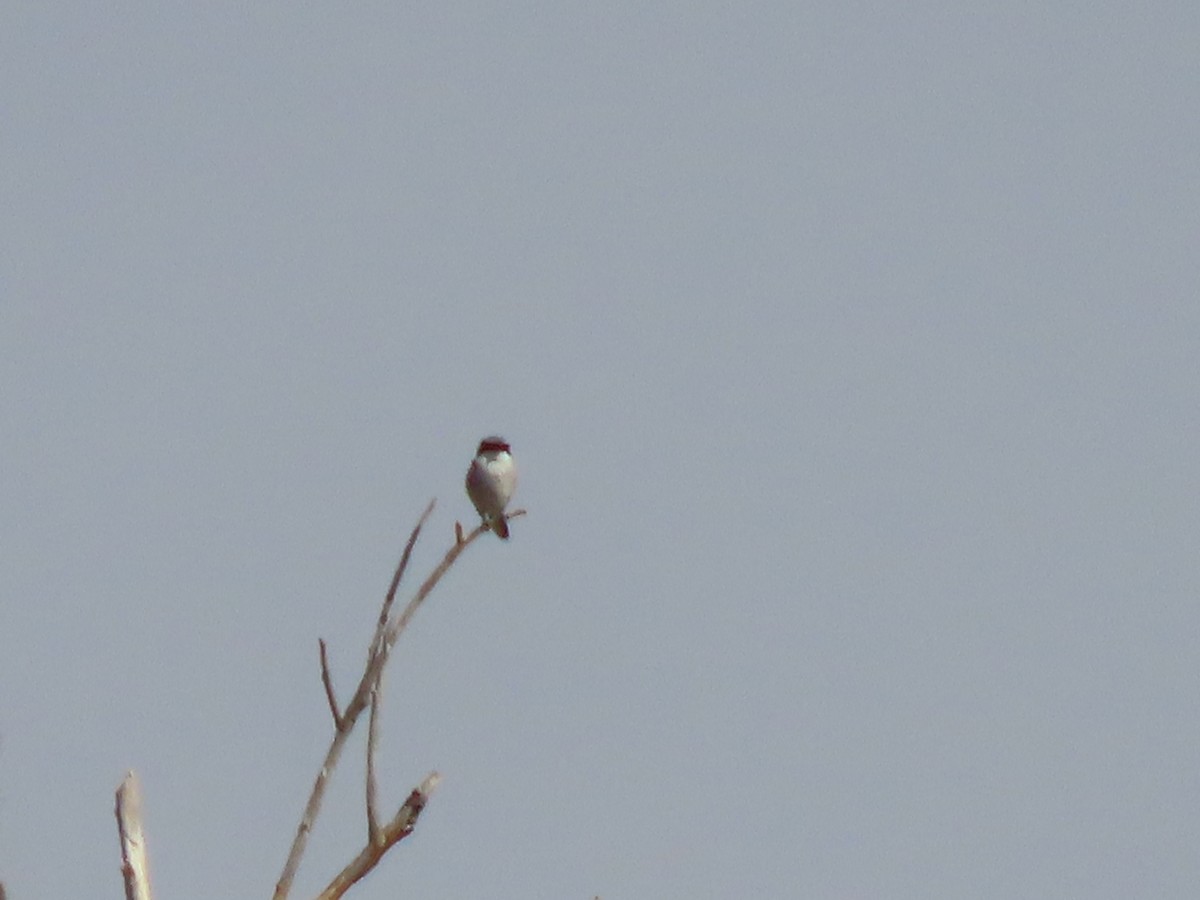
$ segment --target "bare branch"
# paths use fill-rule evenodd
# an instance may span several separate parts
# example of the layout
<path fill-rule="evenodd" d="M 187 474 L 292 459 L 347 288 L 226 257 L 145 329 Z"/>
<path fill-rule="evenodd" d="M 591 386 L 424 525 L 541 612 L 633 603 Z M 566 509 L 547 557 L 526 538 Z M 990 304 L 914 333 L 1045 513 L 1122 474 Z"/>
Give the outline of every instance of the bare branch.
<path fill-rule="evenodd" d="M 390 848 L 413 832 L 417 821 L 429 798 L 440 782 L 441 776 L 436 772 L 432 772 L 411 792 L 395 816 L 381 829 L 379 841 L 367 845 L 331 882 L 318 896 L 318 900 L 337 900 L 355 883 L 368 874 L 378 863 Z"/>
<path fill-rule="evenodd" d="M 411 533 L 382 605 L 363 674 L 351 699 L 338 717 L 331 687 L 327 689 L 337 728 L 316 779 L 282 873 L 275 889 L 274 900 L 284 900 L 289 893 L 321 805 L 328 780 L 359 717 L 370 703 L 372 709 L 368 739 L 368 773 L 366 789 L 368 810 L 368 844 L 320 896 L 337 897 L 374 867 L 387 850 L 410 833 L 430 794 L 441 778 L 433 772 L 410 795 L 395 817 L 383 826 L 378 825 L 374 759 L 378 728 L 377 718 L 382 674 L 392 647 L 408 625 L 417 610 L 447 571 L 470 544 L 489 529 L 484 522 L 464 537 L 460 526 L 456 526 L 456 541 L 399 615 L 393 618 L 392 609 L 399 584 L 406 570 L 417 539 L 434 506 L 432 500 Z M 507 520 L 526 515 L 522 508 L 506 515 Z"/>
<path fill-rule="evenodd" d="M 290 891 L 316 817 L 320 810 L 329 777 L 336 765 L 357 719 L 363 710 L 370 693 L 370 687 L 378 676 L 378 669 L 372 670 L 372 663 L 377 654 L 374 649 L 381 640 L 382 629 L 378 626 L 364 673 L 349 705 L 341 714 L 340 721 L 315 780 L 286 862 L 273 894 L 274 900 L 284 900 Z M 432 500 L 411 532 L 385 599 L 381 619 L 385 622 L 396 592 L 422 528 L 435 506 Z"/>
<path fill-rule="evenodd" d="M 387 841 L 378 816 L 378 790 L 376 762 L 384 667 L 391 649 L 419 606 L 469 543 L 489 529 L 482 524 L 464 539 L 461 524 L 456 521 L 456 542 L 441 563 L 421 587 L 397 620 L 382 632 L 377 628 L 373 649 L 363 683 L 367 684 L 372 672 L 376 673 L 370 685 L 366 773 L 366 808 L 368 835 L 367 851 Z M 378 622 L 379 626 L 386 626 L 398 583 L 395 577 Z M 403 571 L 414 542 L 411 538 L 397 572 Z M 525 515 L 524 509 L 510 514 L 509 518 Z M 432 509 L 432 502 L 422 521 Z"/>
<path fill-rule="evenodd" d="M 342 718 L 337 702 L 328 664 L 326 643 L 323 639 L 319 639 L 321 676 L 330 710 L 336 730 L 342 730 Z"/>
<path fill-rule="evenodd" d="M 381 608 L 374 637 L 369 652 L 369 656 L 373 656 L 384 634 L 399 584 L 406 570 L 420 532 L 434 508 L 436 502 L 436 498 L 430 501 L 412 532 L 406 544 Z"/>
<path fill-rule="evenodd" d="M 141 815 L 141 805 L 140 786 L 135 773 L 131 770 L 126 775 L 117 791 L 115 812 L 118 822 L 122 856 L 122 870 L 127 900 L 151 900 L 148 865 Z"/>
<path fill-rule="evenodd" d="M 442 577 L 467 547 L 482 534 L 486 533 L 490 530 L 487 524 L 481 523 L 460 542 L 456 543 L 445 555 L 442 561 L 420 587 L 401 614 L 389 626 L 386 632 L 383 653 L 384 660 L 374 660 L 374 664 L 382 669 L 382 662 L 386 660 L 387 653 L 406 628 L 417 610 Z M 520 509 L 506 515 L 507 520 L 526 515 L 525 509 Z"/>
<path fill-rule="evenodd" d="M 378 727 L 384 672 L 380 671 L 379 676 L 372 690 L 371 695 L 366 756 L 366 805 L 368 845 L 373 846 L 379 843 L 380 835 L 380 826 L 377 807 L 378 788 L 376 770 L 376 761 L 378 742 Z"/>
<path fill-rule="evenodd" d="M 319 770 L 307 803 L 286 863 L 273 895 L 276 900 L 283 900 L 289 892 L 321 804 L 328 780 L 339 759 L 350 731 L 348 727 L 341 730 L 337 730 Z"/>

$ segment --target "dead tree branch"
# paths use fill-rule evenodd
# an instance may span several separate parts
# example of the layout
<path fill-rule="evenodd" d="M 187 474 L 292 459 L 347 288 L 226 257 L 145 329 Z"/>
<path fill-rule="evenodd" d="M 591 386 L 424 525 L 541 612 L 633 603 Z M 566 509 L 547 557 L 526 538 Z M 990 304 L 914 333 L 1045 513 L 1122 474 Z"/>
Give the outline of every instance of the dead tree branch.
<path fill-rule="evenodd" d="M 324 639 L 319 639 L 319 645 L 321 672 L 321 676 L 332 718 L 336 729 L 340 730 L 342 726 L 342 718 L 337 701 L 328 665 L 327 646 Z"/>
<path fill-rule="evenodd" d="M 466 536 L 456 522 L 455 542 L 399 615 L 393 618 L 392 611 L 397 591 L 420 533 L 433 510 L 435 502 L 431 501 L 411 532 L 382 605 L 362 676 L 348 704 L 339 712 L 329 673 L 325 644 L 321 642 L 322 679 L 334 724 L 334 734 L 316 778 L 283 870 L 274 892 L 274 900 L 285 900 L 290 890 L 322 802 L 329 778 L 360 715 L 370 704 L 371 712 L 368 726 L 366 800 L 368 823 L 367 845 L 320 896 L 337 897 L 371 870 L 388 850 L 411 832 L 420 813 L 441 776 L 433 772 L 413 791 L 392 821 L 379 825 L 375 759 L 378 731 L 378 713 L 383 671 L 392 648 L 426 598 L 465 549 L 488 528 L 482 523 Z M 525 514 L 525 510 L 517 510 L 507 515 L 510 520 Z"/>
<path fill-rule="evenodd" d="M 148 864 L 142 823 L 140 786 L 135 773 L 131 770 L 126 775 L 117 791 L 115 812 L 118 823 L 122 857 L 122 872 L 125 886 L 126 900 L 151 900 Z"/>
<path fill-rule="evenodd" d="M 381 829 L 377 809 L 378 790 L 376 768 L 376 752 L 378 744 L 378 735 L 380 708 L 384 674 L 381 670 L 371 695 L 366 756 L 366 794 L 365 801 L 368 835 L 368 845 L 375 845 L 379 842 Z"/>
<path fill-rule="evenodd" d="M 318 900 L 337 900 L 355 883 L 367 875 L 393 846 L 412 832 L 419 816 L 440 781 L 440 775 L 435 772 L 429 775 L 410 794 L 395 816 L 380 829 L 378 840 L 367 844 L 363 849 L 331 882 L 318 896 Z"/>

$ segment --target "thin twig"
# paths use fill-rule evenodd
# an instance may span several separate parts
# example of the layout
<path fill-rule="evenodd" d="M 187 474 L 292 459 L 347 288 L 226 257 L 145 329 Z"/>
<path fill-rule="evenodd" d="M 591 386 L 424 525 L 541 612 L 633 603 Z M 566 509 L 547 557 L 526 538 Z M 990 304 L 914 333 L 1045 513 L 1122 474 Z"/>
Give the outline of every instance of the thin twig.
<path fill-rule="evenodd" d="M 351 699 L 340 715 L 341 727 L 336 730 L 316 779 L 282 873 L 273 896 L 274 900 L 284 900 L 289 892 L 321 804 L 328 780 L 359 717 L 377 694 L 382 673 L 391 649 L 425 599 L 465 549 L 479 536 L 490 529 L 486 523 L 482 523 L 465 537 L 456 528 L 456 541 L 440 563 L 420 587 L 399 616 L 392 619 L 391 612 L 397 590 L 418 537 L 434 506 L 432 500 L 411 533 L 384 600 L 362 677 Z M 340 897 L 348 887 L 372 869 L 387 850 L 410 833 L 431 792 L 441 777 L 433 772 L 414 790 L 394 818 L 379 829 L 378 833 L 320 896 L 324 898 Z M 526 515 L 522 508 L 506 515 L 510 519 Z M 372 771 L 374 767 L 370 754 L 367 760 Z M 368 784 L 368 796 L 375 792 Z"/>
<path fill-rule="evenodd" d="M 276 900 L 282 900 L 287 896 L 296 873 L 310 833 L 321 805 L 329 777 L 336 765 L 350 733 L 350 727 L 339 730 L 335 730 L 335 734 L 317 775 L 284 868 L 273 895 Z M 351 723 L 351 719 L 345 717 L 344 722 Z"/>
<path fill-rule="evenodd" d="M 406 628 L 417 610 L 446 572 L 469 545 L 481 535 L 488 532 L 490 528 L 489 524 L 481 523 L 460 542 L 456 543 L 445 555 L 442 561 L 421 586 L 400 615 L 390 624 L 385 636 L 383 659 Z M 525 509 L 520 509 L 506 515 L 507 520 L 526 515 Z M 382 661 L 377 660 L 375 664 L 382 668 Z"/>
<path fill-rule="evenodd" d="M 326 643 L 323 639 L 319 639 L 321 676 L 333 721 L 336 729 L 341 731 L 342 725 L 342 718 L 337 702 L 328 664 Z"/>
<path fill-rule="evenodd" d="M 122 856 L 122 870 L 127 900 L 151 900 L 148 865 L 141 815 L 140 785 L 135 773 L 131 770 L 126 775 L 117 791 L 115 812 L 118 822 Z"/>
<path fill-rule="evenodd" d="M 378 742 L 378 727 L 384 672 L 381 670 L 371 693 L 366 759 L 366 807 L 368 838 L 368 846 L 374 846 L 380 842 L 380 826 L 377 808 L 378 788 L 376 770 L 376 761 Z"/>
<path fill-rule="evenodd" d="M 409 795 L 395 816 L 381 829 L 379 841 L 367 845 L 330 883 L 318 896 L 318 900 L 337 900 L 355 883 L 368 874 L 378 863 L 387 851 L 401 840 L 411 834 L 422 811 L 441 779 L 438 773 L 432 771 Z"/>
<path fill-rule="evenodd" d="M 406 544 L 381 608 L 377 623 L 375 634 L 369 650 L 369 657 L 374 654 L 378 645 L 384 634 L 399 584 L 406 570 L 421 529 L 433 510 L 436 503 L 436 498 L 430 501 L 411 534 Z"/>
<path fill-rule="evenodd" d="M 322 801 L 329 777 L 337 763 L 357 719 L 365 707 L 365 702 L 370 692 L 369 687 L 378 676 L 378 670 L 372 671 L 372 664 L 377 654 L 371 652 L 361 680 L 349 705 L 341 714 L 341 727 L 337 728 L 317 775 L 282 872 L 273 894 L 274 900 L 284 900 L 289 893 Z M 414 546 L 422 528 L 434 508 L 434 501 L 431 501 L 413 529 L 392 580 L 383 606 L 390 609 L 399 583 L 407 566 Z M 377 627 L 377 637 L 373 639 L 373 648 L 381 639 Z"/>
<path fill-rule="evenodd" d="M 393 581 L 379 619 L 373 649 L 373 654 L 369 661 L 367 673 L 378 672 L 370 688 L 366 770 L 366 807 L 368 838 L 368 848 L 377 846 L 386 839 L 378 815 L 378 791 L 376 762 L 384 669 L 390 650 L 420 604 L 469 543 L 488 529 L 482 523 L 467 539 L 463 538 L 461 523 L 456 522 L 456 543 L 440 565 L 421 587 L 396 622 L 381 632 L 380 627 L 386 626 L 398 582 Z M 404 565 L 413 545 L 411 540 L 405 551 Z M 510 514 L 509 518 L 524 515 L 524 509 Z"/>

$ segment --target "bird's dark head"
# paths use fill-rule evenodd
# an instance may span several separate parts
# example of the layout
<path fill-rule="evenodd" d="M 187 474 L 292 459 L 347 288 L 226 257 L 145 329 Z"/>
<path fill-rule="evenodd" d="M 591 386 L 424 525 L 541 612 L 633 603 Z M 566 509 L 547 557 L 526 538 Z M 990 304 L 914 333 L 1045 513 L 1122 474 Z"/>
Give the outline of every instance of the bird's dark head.
<path fill-rule="evenodd" d="M 485 437 L 480 443 L 476 455 L 491 452 L 511 452 L 509 443 L 501 437 L 492 435 L 494 436 Z"/>

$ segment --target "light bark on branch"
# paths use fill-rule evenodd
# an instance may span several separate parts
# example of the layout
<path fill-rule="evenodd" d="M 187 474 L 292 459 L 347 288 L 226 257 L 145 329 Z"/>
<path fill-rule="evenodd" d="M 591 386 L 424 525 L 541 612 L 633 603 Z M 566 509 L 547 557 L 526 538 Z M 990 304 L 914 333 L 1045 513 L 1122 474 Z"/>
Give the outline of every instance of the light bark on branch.
<path fill-rule="evenodd" d="M 140 786 L 135 773 L 129 770 L 117 791 L 115 812 L 118 822 L 122 859 L 122 872 L 125 886 L 126 900 L 151 900 L 148 864 L 141 814 L 141 803 Z"/>
<path fill-rule="evenodd" d="M 372 870 L 391 847 L 412 833 L 420 814 L 440 781 L 441 776 L 434 771 L 424 779 L 419 786 L 412 791 L 393 819 L 380 828 L 377 839 L 369 842 L 364 848 L 333 880 L 318 896 L 318 900 L 336 900 L 344 895 L 349 888 Z"/>
<path fill-rule="evenodd" d="M 334 719 L 335 732 L 317 775 L 286 862 L 274 892 L 274 900 L 284 900 L 290 891 L 310 834 L 321 806 L 329 777 L 336 765 L 355 724 L 367 701 L 377 673 L 371 672 L 370 661 L 376 657 L 383 627 L 382 622 L 377 628 L 368 657 L 368 664 L 354 695 L 347 707 L 338 716 L 335 701 L 331 701 L 331 713 Z M 433 510 L 435 502 L 431 501 L 411 533 L 393 578 L 384 602 L 384 610 L 390 609 L 398 586 L 410 559 L 412 550 L 426 521 Z M 333 698 L 332 683 L 323 653 L 322 658 L 322 680 L 327 686 L 327 698 Z"/>
<path fill-rule="evenodd" d="M 461 524 L 455 523 L 455 542 L 399 615 L 391 616 L 396 594 L 417 540 L 436 503 L 432 500 L 411 532 L 382 605 L 361 678 L 345 710 L 339 708 L 329 668 L 327 647 L 323 639 L 319 642 L 321 677 L 335 732 L 316 777 L 283 870 L 274 890 L 274 900 L 286 900 L 320 809 L 328 781 L 361 714 L 370 706 L 367 752 L 366 804 L 368 824 L 367 845 L 343 869 L 319 896 L 323 900 L 339 899 L 351 886 L 370 872 L 394 845 L 411 834 L 420 815 L 442 777 L 432 771 L 410 794 L 390 822 L 379 823 L 376 769 L 379 712 L 382 696 L 382 675 L 391 650 L 423 602 L 465 549 L 490 528 L 482 523 L 465 536 Z M 134 771 L 129 771 L 116 792 L 116 813 L 119 829 L 126 900 L 152 900 L 141 812 L 140 787 Z M 524 515 L 524 509 L 505 515 L 508 520 Z M 0 883 L 0 900 L 4 900 L 4 887 Z"/>
<path fill-rule="evenodd" d="M 366 846 L 343 870 L 320 896 L 330 898 L 339 897 L 354 883 L 370 872 L 388 850 L 411 832 L 432 791 L 440 780 L 438 773 L 431 773 L 409 796 L 394 818 L 386 824 L 379 824 L 375 758 L 378 738 L 378 720 L 383 671 L 392 648 L 419 608 L 443 576 L 470 544 L 489 529 L 482 523 L 464 537 L 461 524 L 455 523 L 455 542 L 399 615 L 393 618 L 392 611 L 398 587 L 408 565 L 413 548 L 435 504 L 432 500 L 411 532 L 382 605 L 361 678 L 352 697 L 344 709 L 339 710 L 330 675 L 325 644 L 320 643 L 322 680 L 334 725 L 334 734 L 316 778 L 286 862 L 273 896 L 274 900 L 285 900 L 290 890 L 322 802 L 329 778 L 359 717 L 369 705 L 371 709 L 367 747 L 366 807 L 368 821 Z M 525 510 L 517 510 L 507 515 L 510 520 L 525 514 Z"/>

